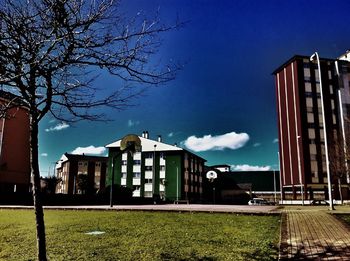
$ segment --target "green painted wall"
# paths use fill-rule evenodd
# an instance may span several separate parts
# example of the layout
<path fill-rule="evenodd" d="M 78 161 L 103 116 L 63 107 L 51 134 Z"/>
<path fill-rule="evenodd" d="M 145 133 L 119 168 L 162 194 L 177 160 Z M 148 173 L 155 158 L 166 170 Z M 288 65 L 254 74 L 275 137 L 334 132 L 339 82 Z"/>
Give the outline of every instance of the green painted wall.
<path fill-rule="evenodd" d="M 144 196 L 144 192 L 145 176 L 145 158 L 144 153 L 142 153 L 141 158 L 141 181 L 140 185 L 141 183 L 140 192 L 140 197 L 143 197 Z"/>
<path fill-rule="evenodd" d="M 160 180 L 159 175 L 160 177 L 160 154 L 158 153 L 155 154 L 154 169 L 154 179 L 155 177 L 154 184 L 154 193 L 155 195 L 159 195 L 159 190 Z"/>
<path fill-rule="evenodd" d="M 181 155 L 167 155 L 166 158 L 166 173 L 165 177 L 167 182 L 165 190 L 165 193 L 166 199 L 171 200 L 176 200 L 177 196 L 177 171 L 178 173 L 178 196 L 180 200 L 182 197 L 182 166 L 182 159 Z M 178 167 L 178 171 L 177 169 L 176 167 Z"/>
<path fill-rule="evenodd" d="M 110 185 L 111 184 L 112 174 L 112 157 L 116 157 L 114 161 L 115 165 L 114 166 L 114 184 L 116 184 L 120 185 L 121 177 L 121 164 L 122 156 L 119 149 L 110 148 L 109 150 L 108 157 L 108 172 L 106 180 L 106 186 Z"/>
<path fill-rule="evenodd" d="M 133 172 L 133 158 L 131 154 L 132 153 L 127 153 L 127 174 L 126 185 L 127 187 L 132 189 L 133 187 L 132 188 Z"/>

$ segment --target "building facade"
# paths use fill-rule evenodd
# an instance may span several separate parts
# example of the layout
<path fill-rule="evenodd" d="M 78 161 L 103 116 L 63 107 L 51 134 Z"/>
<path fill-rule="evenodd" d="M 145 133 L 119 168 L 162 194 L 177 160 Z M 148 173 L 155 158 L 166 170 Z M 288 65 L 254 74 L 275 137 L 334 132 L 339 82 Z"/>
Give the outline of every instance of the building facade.
<path fill-rule="evenodd" d="M 105 186 L 108 157 L 93 156 L 83 155 L 79 155 L 64 153 L 56 165 L 56 176 L 61 179 L 61 182 L 57 185 L 56 189 L 56 193 L 69 194 L 82 194 L 84 193 L 93 194 L 100 190 L 104 190 Z M 85 180 L 86 184 L 84 189 L 79 185 L 80 179 L 80 175 L 85 175 L 86 179 Z"/>
<path fill-rule="evenodd" d="M 28 110 L 21 106 L 15 106 L 8 110 L 5 117 L 0 118 L 0 193 L 21 192 L 29 192 L 31 188 L 30 181 L 30 158 L 29 137 L 30 135 Z M 9 93 L 0 90 L 0 106 L 6 106 L 10 103 L 14 103 L 15 96 Z"/>
<path fill-rule="evenodd" d="M 134 197 L 143 197 L 147 198 L 158 197 L 164 200 L 176 201 L 177 200 L 200 200 L 203 192 L 202 184 L 204 175 L 204 159 L 182 148 L 164 143 L 160 136 L 155 140 L 150 140 L 148 132 L 144 132 L 139 138 L 141 142 L 141 151 L 133 153 L 129 152 L 120 153 L 121 139 L 106 146 L 109 150 L 109 159 L 107 184 L 111 184 L 113 168 L 114 170 L 114 184 L 128 187 L 132 189 Z M 114 160 L 114 169 L 112 166 L 112 160 Z"/>
<path fill-rule="evenodd" d="M 349 73 L 350 69 L 349 62 L 339 59 L 328 59 L 320 58 L 320 69 L 317 62 L 307 56 L 295 56 L 274 71 L 276 88 L 278 118 L 279 140 L 280 180 L 283 199 L 312 199 L 316 197 L 323 199 L 328 199 L 327 186 L 328 188 L 326 152 L 329 159 L 329 171 L 331 179 L 333 199 L 349 199 L 349 175 L 346 158 L 349 133 L 350 105 Z"/>

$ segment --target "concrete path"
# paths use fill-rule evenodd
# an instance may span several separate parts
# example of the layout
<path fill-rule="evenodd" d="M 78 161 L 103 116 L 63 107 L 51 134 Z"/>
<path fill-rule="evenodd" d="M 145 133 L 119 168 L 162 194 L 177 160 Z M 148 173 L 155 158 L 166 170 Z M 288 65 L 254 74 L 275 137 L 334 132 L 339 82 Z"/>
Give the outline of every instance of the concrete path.
<path fill-rule="evenodd" d="M 312 210 L 284 210 L 282 213 L 281 240 L 280 253 L 279 260 L 350 260 L 350 234 L 349 227 L 337 219 L 333 215 L 328 214 L 326 210 Z"/>
<path fill-rule="evenodd" d="M 275 206 L 259 206 L 237 205 L 215 205 L 193 204 L 165 204 L 163 205 L 115 205 L 111 208 L 112 207 L 106 205 L 98 206 L 45 206 L 44 209 L 59 209 L 86 210 L 107 210 L 111 211 L 122 210 L 128 210 L 151 211 L 173 211 L 180 212 L 178 211 L 199 212 L 208 212 L 231 213 L 237 213 L 260 214 L 280 214 L 280 209 Z M 0 208 L 25 209 L 32 209 L 34 206 L 8 206 L 2 205 Z"/>

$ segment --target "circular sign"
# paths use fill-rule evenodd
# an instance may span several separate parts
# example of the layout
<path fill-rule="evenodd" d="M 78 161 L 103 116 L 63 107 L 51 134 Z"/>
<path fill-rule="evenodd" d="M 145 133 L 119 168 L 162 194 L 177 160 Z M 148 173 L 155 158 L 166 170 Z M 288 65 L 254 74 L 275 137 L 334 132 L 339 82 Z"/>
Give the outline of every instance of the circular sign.
<path fill-rule="evenodd" d="M 206 176 L 207 178 L 212 180 L 217 178 L 217 173 L 215 171 L 211 170 L 212 171 L 208 171 L 206 174 Z"/>
<path fill-rule="evenodd" d="M 121 140 L 120 147 L 121 150 L 124 150 L 131 146 L 134 146 L 134 150 L 137 152 L 140 152 L 141 150 L 141 142 L 140 138 L 136 135 L 132 134 L 128 134 L 130 135 L 127 135 Z"/>

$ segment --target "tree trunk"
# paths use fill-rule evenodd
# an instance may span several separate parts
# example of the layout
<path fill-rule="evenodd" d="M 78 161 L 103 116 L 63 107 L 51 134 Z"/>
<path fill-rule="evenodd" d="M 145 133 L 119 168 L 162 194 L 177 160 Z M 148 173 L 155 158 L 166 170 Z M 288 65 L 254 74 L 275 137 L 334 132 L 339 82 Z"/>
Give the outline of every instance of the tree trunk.
<path fill-rule="evenodd" d="M 34 116 L 30 116 L 30 157 L 31 173 L 33 180 L 33 197 L 35 213 L 36 222 L 37 244 L 38 255 L 37 256 L 39 261 L 47 261 L 46 254 L 46 243 L 45 234 L 44 215 L 41 198 L 41 193 L 40 174 L 39 170 L 38 147 L 38 123 Z"/>

